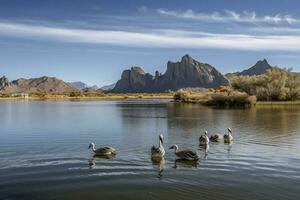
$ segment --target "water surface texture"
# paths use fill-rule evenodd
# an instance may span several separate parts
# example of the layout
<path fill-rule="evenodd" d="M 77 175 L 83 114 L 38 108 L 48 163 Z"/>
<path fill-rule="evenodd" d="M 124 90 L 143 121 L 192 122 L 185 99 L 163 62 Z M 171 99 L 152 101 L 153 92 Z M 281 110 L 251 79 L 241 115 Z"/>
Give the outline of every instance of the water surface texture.
<path fill-rule="evenodd" d="M 300 195 L 300 107 L 258 107 L 250 110 L 236 109 L 214 109 L 192 104 L 178 104 L 165 101 L 149 101 L 6 101 L 0 103 L 0 199 L 119 199 L 228 199 L 232 200 L 249 199 L 275 199 L 298 199 Z M 207 152 L 198 146 L 198 138 L 204 131 L 225 133 L 228 126 L 232 128 L 235 140 L 233 144 L 211 143 Z M 198 151 L 202 158 L 198 163 L 177 162 L 174 152 L 166 149 L 173 144 L 177 144 L 181 148 L 190 148 Z M 88 148 L 89 142 L 94 142 L 96 146 L 111 145 L 117 149 L 117 155 L 114 159 L 94 158 Z M 157 144 L 160 132 L 165 136 L 166 159 L 159 163 L 153 163 L 150 158 L 150 149 L 153 144 Z"/>

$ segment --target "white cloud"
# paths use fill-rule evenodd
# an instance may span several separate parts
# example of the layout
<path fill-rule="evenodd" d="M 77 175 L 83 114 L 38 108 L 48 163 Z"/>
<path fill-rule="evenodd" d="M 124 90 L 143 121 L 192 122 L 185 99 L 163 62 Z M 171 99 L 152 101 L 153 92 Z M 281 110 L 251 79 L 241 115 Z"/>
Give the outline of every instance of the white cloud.
<path fill-rule="evenodd" d="M 159 14 L 177 18 L 188 19 L 207 21 L 216 22 L 234 22 L 255 23 L 272 23 L 276 24 L 283 23 L 292 24 L 299 23 L 300 21 L 299 19 L 294 18 L 290 15 L 285 15 L 277 14 L 272 16 L 268 15 L 262 16 L 258 16 L 255 12 L 251 12 L 245 11 L 241 13 L 236 12 L 231 10 L 224 10 L 224 13 L 220 13 L 216 12 L 210 14 L 206 13 L 202 13 L 200 12 L 198 13 L 190 9 L 185 11 L 168 10 L 164 9 L 156 9 Z"/>
<path fill-rule="evenodd" d="M 247 28 L 247 30 L 252 32 L 268 34 L 277 35 L 300 35 L 300 28 L 281 27 L 249 27 L 251 28 Z"/>
<path fill-rule="evenodd" d="M 34 39 L 50 40 L 74 43 L 104 44 L 113 45 L 117 45 L 139 47 L 144 47 L 183 48 L 205 48 L 224 49 L 247 50 L 266 50 L 289 51 L 300 51 L 300 34 L 288 35 L 278 35 L 274 36 L 270 35 L 266 36 L 244 35 L 238 34 L 219 34 L 203 32 L 194 32 L 174 30 L 161 30 L 142 32 L 116 31 L 104 30 L 76 29 L 62 28 L 12 23 L 0 23 L 0 35 L 10 37 L 14 37 Z"/>

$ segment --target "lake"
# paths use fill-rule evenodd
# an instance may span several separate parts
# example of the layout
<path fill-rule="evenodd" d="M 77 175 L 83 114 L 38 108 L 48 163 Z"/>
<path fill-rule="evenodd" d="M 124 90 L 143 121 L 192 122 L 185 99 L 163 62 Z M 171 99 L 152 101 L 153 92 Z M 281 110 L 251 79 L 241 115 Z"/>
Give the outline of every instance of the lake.
<path fill-rule="evenodd" d="M 294 200 L 300 197 L 300 107 L 284 106 L 261 106 L 251 109 L 215 109 L 193 104 L 172 103 L 166 100 L 146 100 L 142 101 L 0 101 L 0 199 L 47 199 L 123 199 L 222 199 L 229 200 L 251 199 Z M 207 152 L 199 146 L 199 137 L 207 129 L 209 133 L 218 132 L 225 133 L 228 126 L 233 130 L 234 142 L 230 145 L 219 143 L 211 143 Z M 202 158 L 196 163 L 177 161 L 173 151 L 167 148 L 176 143 L 181 148 L 196 149 Z M 97 147 L 108 145 L 117 148 L 117 155 L 114 159 L 95 158 L 88 147 L 90 142 L 94 142 Z M 164 144 L 166 151 L 165 160 L 159 163 L 152 162 L 150 158 L 150 147 L 158 144 L 158 134 L 164 134 Z"/>

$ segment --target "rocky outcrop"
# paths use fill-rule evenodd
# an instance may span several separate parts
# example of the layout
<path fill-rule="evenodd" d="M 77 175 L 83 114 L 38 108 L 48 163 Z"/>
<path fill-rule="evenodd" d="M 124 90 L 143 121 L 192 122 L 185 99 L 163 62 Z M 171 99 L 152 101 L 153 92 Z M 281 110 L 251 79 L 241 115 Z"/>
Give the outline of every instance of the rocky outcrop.
<path fill-rule="evenodd" d="M 70 84 L 63 81 L 54 77 L 48 77 L 44 76 L 39 78 L 25 79 L 24 78 L 18 79 L 13 81 L 8 84 L 6 82 L 6 86 L 0 89 L 1 92 L 10 93 L 22 92 L 27 93 L 33 93 L 37 92 L 40 93 L 61 94 L 68 94 L 72 92 L 77 92 L 81 91 L 74 87 Z"/>
<path fill-rule="evenodd" d="M 112 92 L 120 92 L 124 93 L 129 92 L 161 92 L 169 90 L 175 91 L 181 88 L 191 88 L 195 87 L 200 88 L 216 88 L 222 85 L 226 86 L 230 84 L 228 80 L 219 72 L 215 68 L 208 64 L 198 62 L 188 55 L 182 57 L 181 62 L 168 62 L 167 66 L 167 70 L 163 75 L 157 71 L 155 72 L 155 76 L 144 72 L 142 68 L 138 67 L 133 67 L 129 70 L 123 71 L 121 78 L 117 83 Z"/>
<path fill-rule="evenodd" d="M 177 90 L 181 88 L 195 87 L 208 88 L 217 88 L 222 85 L 225 86 L 229 85 L 229 82 L 222 74 L 209 64 L 201 63 L 195 60 L 189 55 L 185 55 L 180 62 L 173 63 L 169 61 L 167 65 L 167 70 L 165 74 L 161 76 L 158 86 L 160 88 L 163 90 Z"/>
<path fill-rule="evenodd" d="M 129 92 L 149 92 L 153 90 L 153 76 L 149 74 L 144 72 L 144 70 L 140 67 L 135 66 L 130 68 L 132 69 L 123 71 L 121 78 L 116 84 L 113 90 L 113 92 L 120 92 L 124 93 Z"/>
<path fill-rule="evenodd" d="M 260 75 L 266 73 L 266 72 L 268 69 L 272 69 L 273 67 L 270 65 L 269 64 L 267 60 L 265 59 L 258 61 L 256 64 L 248 69 L 244 70 L 241 72 L 237 72 L 232 74 L 234 75 L 241 76 L 245 76 L 249 75 L 247 76 Z"/>

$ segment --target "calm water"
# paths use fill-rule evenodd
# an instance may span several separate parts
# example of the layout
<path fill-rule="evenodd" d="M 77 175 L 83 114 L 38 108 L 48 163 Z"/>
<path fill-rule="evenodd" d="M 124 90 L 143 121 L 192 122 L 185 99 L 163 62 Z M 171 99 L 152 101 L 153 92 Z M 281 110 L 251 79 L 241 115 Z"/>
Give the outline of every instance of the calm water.
<path fill-rule="evenodd" d="M 242 199 L 273 199 L 299 199 L 300 192 L 300 107 L 260 107 L 249 110 L 228 110 L 214 109 L 193 105 L 176 104 L 165 101 L 141 101 L 137 102 L 99 101 L 9 101 L 0 103 L 0 199 L 142 199 Z M 196 149 L 203 158 L 197 163 L 177 162 L 173 152 L 168 150 L 164 161 L 158 164 L 152 162 L 150 158 L 150 149 L 153 144 L 158 144 L 158 133 L 163 133 L 165 137 L 165 148 L 175 143 L 180 147 Z M 206 129 L 210 132 L 218 131 L 225 133 L 227 126 L 232 128 L 235 139 L 233 145 L 211 144 L 207 154 L 198 146 L 198 137 Z M 118 152 L 114 159 L 92 159 L 92 154 L 88 148 L 89 142 L 94 142 L 96 146 L 109 145 L 116 147 Z"/>

